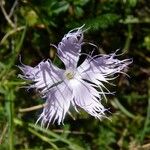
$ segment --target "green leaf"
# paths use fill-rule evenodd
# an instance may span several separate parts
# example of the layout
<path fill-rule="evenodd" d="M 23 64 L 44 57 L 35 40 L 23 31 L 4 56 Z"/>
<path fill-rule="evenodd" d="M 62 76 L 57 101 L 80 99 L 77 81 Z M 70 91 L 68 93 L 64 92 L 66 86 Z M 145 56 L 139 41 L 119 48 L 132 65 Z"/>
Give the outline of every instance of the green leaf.
<path fill-rule="evenodd" d="M 97 30 L 101 28 L 101 29 L 105 29 L 115 24 L 119 20 L 120 16 L 116 14 L 111 14 L 107 13 L 109 14 L 104 14 L 96 17 L 92 19 L 86 21 L 88 22 L 84 23 L 86 24 L 90 27 L 95 30 Z"/>

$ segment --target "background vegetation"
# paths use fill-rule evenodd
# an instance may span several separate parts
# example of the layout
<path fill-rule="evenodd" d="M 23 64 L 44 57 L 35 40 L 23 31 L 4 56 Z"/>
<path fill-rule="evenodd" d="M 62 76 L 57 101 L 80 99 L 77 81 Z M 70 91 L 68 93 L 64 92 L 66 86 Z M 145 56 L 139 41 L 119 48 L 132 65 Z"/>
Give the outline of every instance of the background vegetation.
<path fill-rule="evenodd" d="M 0 150 L 24 150 L 32 149 L 39 150 L 47 149 L 62 150 L 139 150 L 150 150 L 150 82 L 149 78 L 150 74 L 150 6 L 149 0 L 67 0 L 58 1 L 54 0 L 0 0 Z M 23 87 L 26 83 L 17 77 L 20 72 L 16 65 L 20 64 L 18 55 L 22 55 L 22 61 L 26 64 L 33 66 L 37 65 L 41 60 L 50 58 L 54 60 L 56 51 L 50 47 L 50 43 L 56 44 L 60 41 L 64 34 L 74 27 L 78 27 L 84 24 L 86 28 L 91 27 L 85 34 L 85 39 L 98 45 L 100 53 L 108 53 L 113 52 L 120 47 L 120 52 L 126 52 L 123 58 L 133 58 L 134 62 L 130 65 L 128 73 L 130 78 L 121 75 L 116 82 L 117 87 L 111 87 L 111 91 L 117 91 L 115 96 L 108 97 L 108 102 L 103 101 L 106 107 L 110 107 L 112 114 L 108 114 L 112 121 L 106 119 L 102 121 L 97 120 L 81 111 L 81 114 L 74 114 L 75 120 L 68 115 L 65 120 L 65 125 L 59 126 L 55 125 L 51 125 L 48 130 L 42 129 L 38 126 L 33 126 L 41 110 L 26 112 L 21 112 L 20 108 L 26 108 L 45 103 L 34 90 L 27 91 Z M 89 53 L 91 48 L 87 47 L 82 50 Z M 54 62 L 59 65 L 58 61 Z"/>

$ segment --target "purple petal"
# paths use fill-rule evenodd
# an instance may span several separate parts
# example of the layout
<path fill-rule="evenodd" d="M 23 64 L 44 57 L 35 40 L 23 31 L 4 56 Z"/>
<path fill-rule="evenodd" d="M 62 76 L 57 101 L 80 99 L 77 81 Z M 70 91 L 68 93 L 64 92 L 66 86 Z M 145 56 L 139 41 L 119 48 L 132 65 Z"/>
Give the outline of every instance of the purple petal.
<path fill-rule="evenodd" d="M 91 58 L 87 58 L 78 68 L 78 72 L 80 72 L 81 76 L 85 79 L 95 83 L 95 85 L 97 81 L 109 82 L 107 80 L 111 79 L 110 77 L 118 73 L 123 73 L 123 71 L 128 65 L 132 63 L 132 61 L 133 60 L 129 59 L 120 60 L 114 57 L 118 56 L 114 53 L 109 55 L 104 55 Z"/>
<path fill-rule="evenodd" d="M 82 27 L 72 30 L 67 34 L 63 37 L 62 41 L 58 44 L 58 54 L 61 60 L 62 60 L 65 65 L 67 69 L 70 68 L 76 68 L 80 53 L 81 49 L 82 42 L 83 38 L 83 33 L 82 29 L 83 25 Z"/>
<path fill-rule="evenodd" d="M 82 80 L 72 80 L 70 83 L 71 88 L 72 86 L 73 92 L 73 99 L 74 97 L 73 101 L 74 101 L 73 103 L 82 108 L 91 115 L 95 117 L 95 118 L 99 118 L 100 119 L 106 115 L 104 113 L 106 109 L 104 107 L 100 102 L 99 100 L 98 100 L 100 96 L 99 97 L 99 92 L 88 83 Z"/>
<path fill-rule="evenodd" d="M 46 95 L 46 104 L 45 108 L 44 108 L 42 113 L 37 121 L 41 120 L 41 125 L 43 126 L 47 124 L 47 128 L 52 121 L 53 123 L 56 121 L 59 123 L 57 124 L 63 123 L 63 121 L 68 110 L 70 105 L 70 102 L 72 98 L 72 91 L 65 82 L 62 82 L 62 83 L 50 89 Z"/>
<path fill-rule="evenodd" d="M 119 73 L 123 73 L 123 71 L 128 65 L 132 63 L 132 61 L 131 59 L 127 59 L 121 60 L 114 58 L 117 56 L 116 53 L 115 53 L 108 55 L 104 55 L 91 58 L 90 57 L 85 60 L 77 69 L 80 74 L 82 78 L 83 79 L 89 82 L 95 87 L 100 89 L 100 94 L 104 96 L 105 99 L 107 99 L 105 95 L 106 94 L 112 94 L 114 93 L 110 92 L 104 84 L 104 82 L 107 83 L 112 84 L 108 82 L 113 79 L 117 77 L 111 77 Z"/>
<path fill-rule="evenodd" d="M 45 91 L 56 84 L 57 84 L 63 80 L 63 78 L 64 70 L 62 70 L 53 65 L 52 64 L 50 61 L 43 61 L 39 63 L 36 67 L 32 67 L 22 64 L 23 65 L 18 67 L 22 70 L 23 74 L 24 75 L 20 75 L 21 78 L 32 81 L 33 83 L 28 87 L 31 88 L 35 88 L 42 91 L 44 94 L 45 92 Z"/>

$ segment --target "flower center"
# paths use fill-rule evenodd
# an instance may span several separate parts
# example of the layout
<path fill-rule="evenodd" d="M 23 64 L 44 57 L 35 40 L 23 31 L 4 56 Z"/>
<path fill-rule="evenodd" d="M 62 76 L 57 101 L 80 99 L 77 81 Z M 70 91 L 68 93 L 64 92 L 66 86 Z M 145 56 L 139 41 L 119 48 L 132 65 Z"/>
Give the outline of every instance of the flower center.
<path fill-rule="evenodd" d="M 70 80 L 74 78 L 74 72 L 71 70 L 66 70 L 64 74 L 67 80 Z"/>

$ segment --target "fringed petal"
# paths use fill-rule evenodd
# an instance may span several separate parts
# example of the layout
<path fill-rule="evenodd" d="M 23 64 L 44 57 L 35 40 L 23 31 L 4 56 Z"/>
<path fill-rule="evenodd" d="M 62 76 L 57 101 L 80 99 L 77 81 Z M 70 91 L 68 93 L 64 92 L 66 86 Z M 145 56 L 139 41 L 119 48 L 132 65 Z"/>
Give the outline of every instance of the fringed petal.
<path fill-rule="evenodd" d="M 63 76 L 64 70 L 62 70 L 53 65 L 52 64 L 50 61 L 41 61 L 36 67 L 32 67 L 22 64 L 22 66 L 19 66 L 19 67 L 23 73 L 23 75 L 20 75 L 21 78 L 32 81 L 31 85 L 29 85 L 29 88 L 34 88 L 43 92 L 44 94 L 50 88 L 62 82 L 63 78 Z"/>
<path fill-rule="evenodd" d="M 105 99 L 107 99 L 105 95 L 106 94 L 112 94 L 114 93 L 110 92 L 104 84 L 105 83 L 111 84 L 110 81 L 117 77 L 111 77 L 119 73 L 123 73 L 123 71 L 128 65 L 132 63 L 132 60 L 130 59 L 118 60 L 120 59 L 114 58 L 117 56 L 116 53 L 112 53 L 114 54 L 104 55 L 99 55 L 95 57 L 88 57 L 77 69 L 82 79 L 88 82 L 93 83 L 93 86 L 97 88 L 101 91 L 101 95 L 103 95 Z"/>
<path fill-rule="evenodd" d="M 72 98 L 72 91 L 68 86 L 66 82 L 62 82 L 62 83 L 56 86 L 49 90 L 49 91 L 46 95 L 46 106 L 44 108 L 42 113 L 37 121 L 41 120 L 41 126 L 45 126 L 46 125 L 48 127 L 50 123 L 53 123 L 57 121 L 58 124 L 63 123 L 63 121 L 68 110 L 70 105 L 70 102 Z"/>
<path fill-rule="evenodd" d="M 114 54 L 106 55 L 100 55 L 96 57 L 88 58 L 78 67 L 78 73 L 79 71 L 83 79 L 85 79 L 95 83 L 95 84 L 98 83 L 99 85 L 99 81 L 106 82 L 108 83 L 109 80 L 111 80 L 111 76 L 112 76 L 118 73 L 123 73 L 123 71 L 128 65 L 132 63 L 132 60 L 130 59 L 118 60 L 120 59 L 114 58 L 117 56 L 116 53 L 112 53 Z"/>
<path fill-rule="evenodd" d="M 66 67 L 66 69 L 71 68 L 76 68 L 80 53 L 81 49 L 82 42 L 83 38 L 83 33 L 82 29 L 83 25 L 82 27 L 74 29 L 75 30 L 72 30 L 67 34 L 63 37 L 62 41 L 58 44 L 58 49 L 57 47 L 58 53 L 58 55 L 65 65 Z"/>
<path fill-rule="evenodd" d="M 70 86 L 72 87 L 73 91 L 73 101 L 74 101 L 73 103 L 85 110 L 85 111 L 96 118 L 102 119 L 100 118 L 105 117 L 105 110 L 106 110 L 99 100 L 100 98 L 99 92 L 88 83 L 82 80 L 73 80 L 71 81 L 70 82 Z"/>

